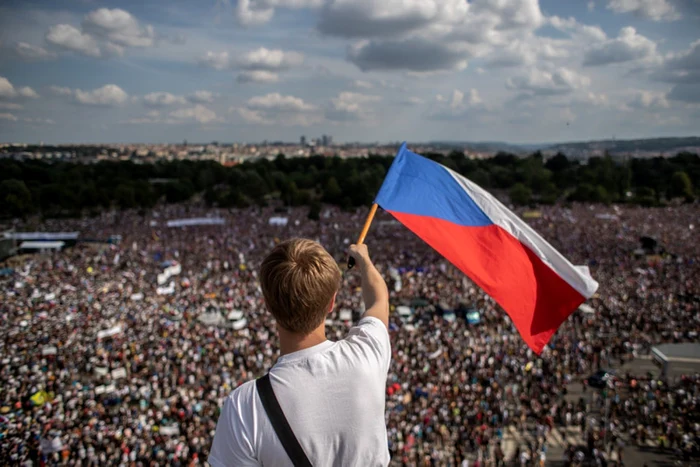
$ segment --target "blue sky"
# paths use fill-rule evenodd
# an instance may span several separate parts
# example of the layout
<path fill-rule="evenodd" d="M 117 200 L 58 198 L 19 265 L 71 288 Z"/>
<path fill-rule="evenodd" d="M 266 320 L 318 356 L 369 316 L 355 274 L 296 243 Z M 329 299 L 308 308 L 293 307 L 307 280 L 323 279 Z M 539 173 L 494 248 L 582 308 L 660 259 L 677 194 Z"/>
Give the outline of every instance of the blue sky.
<path fill-rule="evenodd" d="M 593 1 L 511 0 L 207 0 L 131 1 L 67 0 L 60 2 L 7 0 L 0 5 L 0 141 L 60 143 L 73 142 L 169 142 L 188 141 L 257 142 L 264 140 L 294 141 L 329 134 L 338 142 L 459 140 L 528 143 L 597 139 L 700 135 L 700 0 L 597 0 Z"/>

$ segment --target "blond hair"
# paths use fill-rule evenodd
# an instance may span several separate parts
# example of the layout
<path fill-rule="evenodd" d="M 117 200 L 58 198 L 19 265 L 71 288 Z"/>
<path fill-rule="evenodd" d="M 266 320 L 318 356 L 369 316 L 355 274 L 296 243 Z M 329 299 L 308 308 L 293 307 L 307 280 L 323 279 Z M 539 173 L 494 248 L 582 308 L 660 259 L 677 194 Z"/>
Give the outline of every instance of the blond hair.
<path fill-rule="evenodd" d="M 295 238 L 281 243 L 274 248 L 263 261 L 260 270 L 260 281 L 267 308 L 275 318 L 279 326 L 288 331 L 305 335 L 309 334 L 321 324 L 330 310 L 331 303 L 341 284 L 341 272 L 334 258 L 318 243 L 307 239 Z"/>

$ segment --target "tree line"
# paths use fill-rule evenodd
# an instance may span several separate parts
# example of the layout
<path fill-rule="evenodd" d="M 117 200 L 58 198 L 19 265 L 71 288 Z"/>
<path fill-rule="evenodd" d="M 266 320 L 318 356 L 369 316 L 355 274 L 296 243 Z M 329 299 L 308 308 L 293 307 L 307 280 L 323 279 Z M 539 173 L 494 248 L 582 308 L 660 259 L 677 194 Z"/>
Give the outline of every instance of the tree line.
<path fill-rule="evenodd" d="M 336 157 L 287 158 L 281 154 L 273 160 L 262 160 L 226 167 L 212 161 L 164 161 L 149 165 L 128 161 L 88 163 L 0 160 L 0 217 L 7 218 L 40 214 L 46 217 L 77 216 L 96 213 L 109 208 L 150 208 L 161 202 L 170 203 L 199 200 L 210 206 L 241 207 L 279 202 L 291 206 L 310 205 L 310 217 L 317 217 L 322 202 L 348 208 L 369 205 L 377 192 L 394 157 L 370 155 L 366 158 L 343 159 Z M 657 207 L 677 199 L 690 202 L 697 198 L 700 176 L 700 156 L 686 152 L 669 157 L 619 159 L 608 156 L 588 158 L 587 162 L 571 159 L 560 153 L 546 160 L 539 151 L 524 158 L 508 153 L 499 153 L 492 158 L 477 160 L 467 158 L 460 152 L 455 151 L 447 155 L 428 152 L 425 156 L 458 172 L 482 187 L 519 205 L 549 204 L 575 202 L 602 203 L 626 203 Z"/>

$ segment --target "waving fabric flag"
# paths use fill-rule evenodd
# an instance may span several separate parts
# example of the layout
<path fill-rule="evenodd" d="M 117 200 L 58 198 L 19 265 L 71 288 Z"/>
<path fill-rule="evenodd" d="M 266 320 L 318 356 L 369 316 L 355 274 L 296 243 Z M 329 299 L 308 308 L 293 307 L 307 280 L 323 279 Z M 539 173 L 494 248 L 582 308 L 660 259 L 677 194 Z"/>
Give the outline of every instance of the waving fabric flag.
<path fill-rule="evenodd" d="M 400 149 L 383 183 L 375 202 L 427 243 L 468 276 L 500 305 L 508 314 L 526 343 L 539 355 L 557 329 L 579 305 L 594 294 L 598 286 L 597 282 L 572 264 L 515 214 L 487 192 L 450 169 L 409 151 L 404 143 Z"/>

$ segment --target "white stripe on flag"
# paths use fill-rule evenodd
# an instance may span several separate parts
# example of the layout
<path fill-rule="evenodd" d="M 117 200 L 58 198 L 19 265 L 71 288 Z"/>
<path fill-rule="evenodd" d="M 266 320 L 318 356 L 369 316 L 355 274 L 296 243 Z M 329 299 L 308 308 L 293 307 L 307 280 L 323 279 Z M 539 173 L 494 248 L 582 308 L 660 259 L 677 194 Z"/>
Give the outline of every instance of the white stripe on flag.
<path fill-rule="evenodd" d="M 502 228 L 523 244 L 530 248 L 540 259 L 561 277 L 574 289 L 586 298 L 590 298 L 598 288 L 598 283 L 589 275 L 584 274 L 579 270 L 560 253 L 518 216 L 512 212 L 493 196 L 469 180 L 446 167 L 441 166 L 455 179 L 466 192 L 491 220 L 495 224 Z"/>

